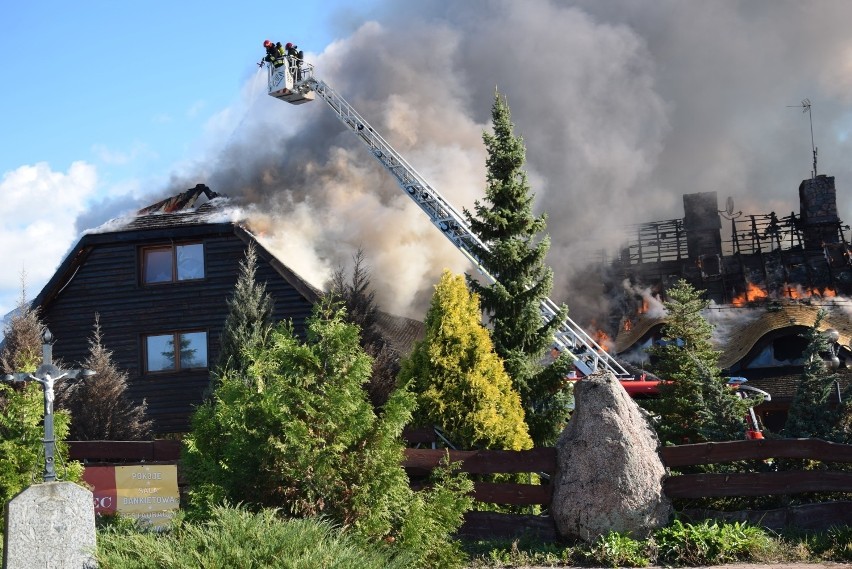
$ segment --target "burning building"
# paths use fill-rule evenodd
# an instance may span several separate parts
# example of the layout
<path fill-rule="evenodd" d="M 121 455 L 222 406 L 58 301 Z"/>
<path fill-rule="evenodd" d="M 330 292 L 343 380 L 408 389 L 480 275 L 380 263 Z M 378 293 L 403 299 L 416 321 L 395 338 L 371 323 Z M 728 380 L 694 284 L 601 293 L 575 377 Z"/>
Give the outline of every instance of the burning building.
<path fill-rule="evenodd" d="M 233 293 L 247 249 L 254 246 L 258 258 L 255 277 L 274 298 L 273 320 L 291 322 L 296 333 L 304 337 L 306 320 L 323 292 L 295 272 L 265 244 L 250 222 L 247 212 L 227 197 L 200 185 L 151 205 L 127 217 L 115 219 L 83 235 L 33 302 L 57 340 L 52 353 L 64 362 L 82 362 L 88 355 L 91 328 L 98 314 L 104 346 L 112 352 L 114 364 L 128 374 L 128 394 L 135 402 L 147 401 L 147 410 L 157 434 L 186 432 L 193 409 L 200 404 L 211 385 L 211 373 L 220 355 L 220 339 L 229 309 L 227 300 Z M 393 351 L 405 354 L 423 334 L 423 323 L 378 311 L 376 327 Z"/>
<path fill-rule="evenodd" d="M 751 385 L 771 393 L 772 401 L 761 406 L 764 421 L 771 430 L 781 428 L 801 372 L 804 341 L 799 334 L 814 323 L 819 309 L 827 312 L 820 328 L 830 331 L 833 343 L 832 359 L 844 384 L 852 380 L 852 310 L 852 259 L 847 238 L 849 227 L 838 218 L 834 176 L 818 175 L 802 181 L 799 187 L 799 211 L 784 215 L 735 213 L 732 200 L 720 211 L 716 191 L 683 195 L 684 218 L 638 224 L 633 237 L 614 260 L 605 287 L 620 298 L 608 319 L 610 327 L 615 332 L 614 350 L 623 357 L 641 363 L 647 347 L 658 338 L 666 317 L 663 310 L 649 310 L 649 302 L 659 307 L 668 287 L 682 278 L 704 293 L 711 302 L 706 318 L 716 325 L 715 343 L 721 352 L 720 365 L 727 374 L 746 377 Z"/>

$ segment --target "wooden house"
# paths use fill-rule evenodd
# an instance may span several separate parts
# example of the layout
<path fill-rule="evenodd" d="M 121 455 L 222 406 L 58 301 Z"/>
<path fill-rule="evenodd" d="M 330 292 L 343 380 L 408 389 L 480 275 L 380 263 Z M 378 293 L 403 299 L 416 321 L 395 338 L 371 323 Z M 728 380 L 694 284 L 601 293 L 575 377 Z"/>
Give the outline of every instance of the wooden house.
<path fill-rule="evenodd" d="M 264 282 L 275 302 L 274 319 L 292 319 L 297 333 L 304 333 L 304 324 L 321 292 L 296 274 L 260 244 L 242 224 L 227 217 L 228 201 L 201 184 L 190 190 L 141 210 L 131 219 L 111 222 L 82 236 L 33 303 L 56 339 L 53 349 L 54 358 L 71 365 L 86 359 L 96 313 L 99 317 L 105 347 L 113 352 L 114 363 L 129 374 L 128 394 L 137 401 L 146 400 L 157 433 L 186 432 L 192 408 L 200 403 L 210 381 L 210 371 L 219 356 L 219 339 L 228 310 L 226 301 L 232 294 L 247 247 L 254 242 L 258 254 L 257 281 Z"/>

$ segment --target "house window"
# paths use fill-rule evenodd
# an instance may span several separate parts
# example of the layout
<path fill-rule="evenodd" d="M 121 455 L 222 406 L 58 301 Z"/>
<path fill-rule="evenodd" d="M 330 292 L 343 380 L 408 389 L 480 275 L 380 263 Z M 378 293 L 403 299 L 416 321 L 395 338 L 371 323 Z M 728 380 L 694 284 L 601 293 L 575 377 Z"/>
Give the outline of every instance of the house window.
<path fill-rule="evenodd" d="M 142 252 L 142 280 L 144 284 L 167 283 L 204 278 L 204 248 L 202 243 L 191 243 L 193 244 L 170 245 L 155 247 L 144 248 Z"/>
<path fill-rule="evenodd" d="M 166 334 L 150 335 L 144 337 L 145 357 L 145 372 L 171 372 L 176 371 L 207 368 L 207 332 L 175 332 Z"/>

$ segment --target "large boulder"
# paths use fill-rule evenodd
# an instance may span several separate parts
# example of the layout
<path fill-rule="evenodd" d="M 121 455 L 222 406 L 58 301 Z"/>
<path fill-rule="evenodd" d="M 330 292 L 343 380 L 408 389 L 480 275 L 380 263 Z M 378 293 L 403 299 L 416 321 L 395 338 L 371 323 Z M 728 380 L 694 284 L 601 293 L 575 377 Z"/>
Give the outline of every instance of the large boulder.
<path fill-rule="evenodd" d="M 563 537 L 579 538 L 591 542 L 611 531 L 624 532 L 638 538 L 647 537 L 651 531 L 666 524 L 672 512 L 671 504 L 661 488 L 667 472 L 658 453 L 660 444 L 646 412 L 638 407 L 611 373 L 602 372 L 588 377 L 575 384 L 575 411 L 557 443 L 557 469 L 555 474 L 551 510 L 558 530 Z"/>

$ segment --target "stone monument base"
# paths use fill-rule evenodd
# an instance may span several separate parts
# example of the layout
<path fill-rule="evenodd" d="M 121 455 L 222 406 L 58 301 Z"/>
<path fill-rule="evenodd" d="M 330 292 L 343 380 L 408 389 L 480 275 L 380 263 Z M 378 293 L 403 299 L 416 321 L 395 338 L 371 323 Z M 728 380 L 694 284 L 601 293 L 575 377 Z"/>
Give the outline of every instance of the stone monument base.
<path fill-rule="evenodd" d="M 31 486 L 20 493 L 9 502 L 6 508 L 3 569 L 87 569 L 97 567 L 95 556 L 96 538 L 93 493 L 81 486 L 70 482 L 48 482 Z"/>

